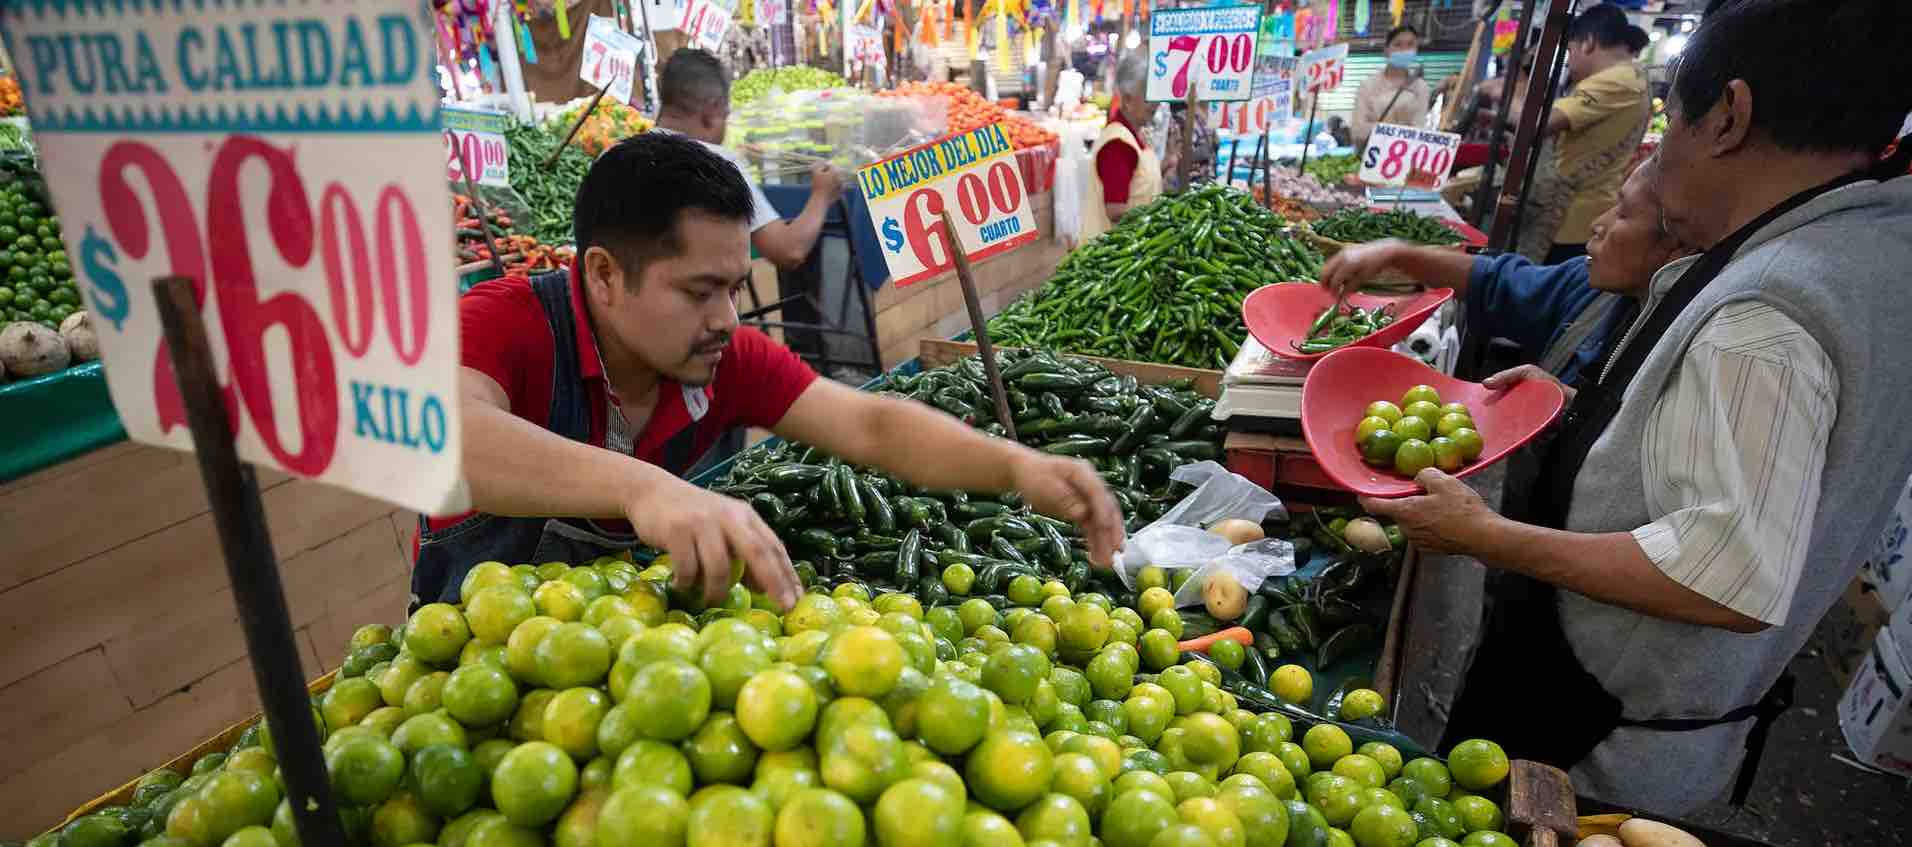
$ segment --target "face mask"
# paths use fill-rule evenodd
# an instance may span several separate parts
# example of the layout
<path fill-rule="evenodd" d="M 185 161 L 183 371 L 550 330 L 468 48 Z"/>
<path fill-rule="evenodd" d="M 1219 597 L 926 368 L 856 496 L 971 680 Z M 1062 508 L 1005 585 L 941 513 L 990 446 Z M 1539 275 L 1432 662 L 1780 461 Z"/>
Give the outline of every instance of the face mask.
<path fill-rule="evenodd" d="M 1414 49 L 1387 54 L 1387 62 L 1389 66 L 1399 69 L 1408 69 L 1416 64 L 1418 53 Z"/>

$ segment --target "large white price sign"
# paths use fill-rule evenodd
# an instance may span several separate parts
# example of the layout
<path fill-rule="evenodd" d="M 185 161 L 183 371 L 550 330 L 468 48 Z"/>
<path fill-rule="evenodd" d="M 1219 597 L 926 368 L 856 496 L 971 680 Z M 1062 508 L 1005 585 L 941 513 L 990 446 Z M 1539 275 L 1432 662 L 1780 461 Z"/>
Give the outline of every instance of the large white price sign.
<path fill-rule="evenodd" d="M 786 18 L 789 6 L 787 0 L 757 0 L 755 9 L 758 25 L 763 26 L 779 25 L 787 23 Z"/>
<path fill-rule="evenodd" d="M 1150 101 L 1183 101 L 1192 87 L 1200 101 L 1233 101 L 1249 99 L 1261 16 L 1260 6 L 1244 5 L 1186 9 L 1161 9 L 1151 13 L 1149 47 L 1151 56 L 1146 94 Z"/>
<path fill-rule="evenodd" d="M 1379 124 L 1374 128 L 1362 156 L 1358 179 L 1371 185 L 1400 186 L 1436 191 L 1445 185 L 1461 140 L 1457 134 L 1390 124 Z"/>
<path fill-rule="evenodd" d="M 868 63 L 882 62 L 885 58 L 881 34 L 875 28 L 865 25 L 855 25 L 850 28 L 848 42 L 851 56 L 857 61 Z"/>
<path fill-rule="evenodd" d="M 631 102 L 634 73 L 644 49 L 642 41 L 620 29 L 613 19 L 591 14 L 587 27 L 578 76 L 593 87 L 610 87 L 607 96 L 621 103 Z"/>
<path fill-rule="evenodd" d="M 1220 105 L 1210 110 L 1210 123 L 1212 127 L 1238 134 L 1262 134 L 1274 124 L 1289 117 L 1292 112 L 1292 80 L 1282 79 L 1267 87 L 1271 93 L 1261 94 L 1250 100 Z"/>
<path fill-rule="evenodd" d="M 1036 239 L 1038 232 L 1014 157 L 1014 149 L 1001 123 L 935 140 L 858 170 L 857 179 L 873 225 L 879 235 L 886 263 L 897 286 L 906 286 L 954 268 L 954 259 L 940 230 L 940 214 L 947 209 L 962 248 L 973 261 L 1011 250 Z"/>
<path fill-rule="evenodd" d="M 432 32 L 425 5 L 407 0 L 365 0 L 347 4 L 9 3 L 0 16 L 23 88 L 32 92 L 29 112 L 79 283 L 96 329 L 111 395 L 130 438 L 176 449 L 193 448 L 187 416 L 164 340 L 151 281 L 170 274 L 191 277 L 212 346 L 214 364 L 241 458 L 431 513 L 455 512 L 468 506 L 460 487 L 459 342 L 446 187 Z M 270 32 L 299 34 L 267 47 Z"/>
<path fill-rule="evenodd" d="M 711 0 L 688 0 L 678 27 L 695 46 L 706 50 L 715 51 L 719 49 L 732 23 L 732 13 L 722 5 Z"/>
<path fill-rule="evenodd" d="M 467 177 L 482 185 L 504 187 L 510 186 L 507 156 L 508 146 L 504 135 L 508 122 L 503 113 L 474 110 L 447 106 L 442 108 L 441 117 L 444 127 L 448 182 L 461 186 Z"/>
<path fill-rule="evenodd" d="M 1345 63 L 1348 53 L 1348 45 L 1344 42 L 1306 52 L 1302 57 L 1301 64 L 1304 89 L 1312 94 L 1332 90 L 1340 84 L 1345 74 Z"/>

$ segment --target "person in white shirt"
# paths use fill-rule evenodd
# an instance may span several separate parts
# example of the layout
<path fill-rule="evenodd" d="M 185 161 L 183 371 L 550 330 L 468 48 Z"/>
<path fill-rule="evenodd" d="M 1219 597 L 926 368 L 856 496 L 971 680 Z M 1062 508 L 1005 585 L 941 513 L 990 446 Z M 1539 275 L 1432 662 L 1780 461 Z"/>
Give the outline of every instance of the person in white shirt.
<path fill-rule="evenodd" d="M 1509 515 L 1494 514 L 1467 486 L 1435 469 L 1418 475 L 1426 495 L 1362 502 L 1373 513 L 1393 518 L 1422 550 L 1467 553 L 1500 573 L 1481 646 L 1451 714 L 1447 737 L 1493 736 L 1514 755 L 1569 767 L 1576 790 L 1620 805 L 1678 814 L 1714 799 L 1745 755 L 1733 799 L 1744 801 L 1767 725 L 1791 699 L 1785 668 L 1868 554 L 1893 505 L 1878 495 L 1912 473 L 1912 445 L 1901 429 L 1912 408 L 1912 374 L 1894 354 L 1912 317 L 1902 278 L 1912 262 L 1912 147 L 1880 161 L 1912 101 L 1912 57 L 1899 41 L 1912 27 L 1912 5 L 1899 0 L 1743 0 L 1719 8 L 1696 30 L 1675 68 L 1664 143 L 1650 166 L 1668 230 L 1706 253 L 1671 263 L 1656 274 L 1639 317 L 1579 379 L 1569 406 L 1540 450 L 1541 478 L 1509 498 Z M 1536 690 L 1558 706 L 1536 721 L 1529 694 Z"/>
<path fill-rule="evenodd" d="M 734 153 L 722 146 L 730 110 L 728 73 L 713 54 L 698 48 L 682 48 L 670 54 L 659 75 L 660 110 L 656 127 L 694 137 L 739 167 L 754 196 L 755 210 L 750 224 L 752 247 L 776 266 L 788 270 L 801 266 L 814 248 L 830 205 L 839 197 L 845 182 L 840 172 L 825 163 L 811 167 L 811 193 L 799 216 L 784 220 L 771 205 L 763 191 Z"/>

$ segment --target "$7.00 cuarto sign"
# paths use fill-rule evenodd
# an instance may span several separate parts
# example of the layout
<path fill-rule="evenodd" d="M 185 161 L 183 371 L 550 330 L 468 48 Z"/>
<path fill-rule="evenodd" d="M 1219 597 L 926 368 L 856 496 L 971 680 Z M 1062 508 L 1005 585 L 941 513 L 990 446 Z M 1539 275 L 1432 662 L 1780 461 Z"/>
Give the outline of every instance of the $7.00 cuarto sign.
<path fill-rule="evenodd" d="M 137 441 L 190 450 L 189 427 L 164 343 L 150 281 L 165 275 L 191 276 L 213 346 L 215 365 L 241 458 L 436 514 L 460 509 L 457 316 L 432 40 L 424 4 L 394 0 L 288 4 L 275 1 L 20 0 L 0 4 L 0 32 L 14 61 L 76 275 L 98 334 L 110 391 L 128 434 Z"/>

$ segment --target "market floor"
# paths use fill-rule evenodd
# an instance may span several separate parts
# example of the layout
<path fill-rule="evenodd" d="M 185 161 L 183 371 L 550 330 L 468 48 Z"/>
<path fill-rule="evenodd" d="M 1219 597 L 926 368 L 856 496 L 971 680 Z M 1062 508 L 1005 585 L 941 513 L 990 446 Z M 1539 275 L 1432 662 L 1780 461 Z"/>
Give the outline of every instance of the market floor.
<path fill-rule="evenodd" d="M 1689 817 L 1694 823 L 1777 847 L 1821 847 L 1825 845 L 1912 845 L 1912 780 L 1862 770 L 1836 757 L 1851 755 L 1838 725 L 1836 710 L 1841 691 L 1819 649 L 1828 627 L 1823 624 L 1791 667 L 1797 679 L 1796 705 L 1779 719 L 1768 742 L 1758 777 L 1746 808 L 1738 811 L 1721 801 Z"/>

